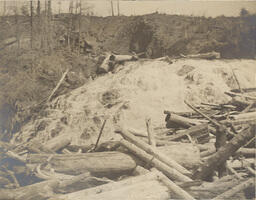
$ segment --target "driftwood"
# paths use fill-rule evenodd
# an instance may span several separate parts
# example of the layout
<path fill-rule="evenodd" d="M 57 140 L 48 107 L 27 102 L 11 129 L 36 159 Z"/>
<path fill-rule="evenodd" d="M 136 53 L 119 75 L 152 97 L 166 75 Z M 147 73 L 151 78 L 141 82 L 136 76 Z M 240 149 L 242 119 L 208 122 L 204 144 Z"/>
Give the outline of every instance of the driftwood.
<path fill-rule="evenodd" d="M 151 119 L 146 119 L 146 124 L 148 136 L 148 142 L 150 146 L 151 144 L 154 148 L 156 145 L 156 143 L 153 132 L 151 125 Z"/>
<path fill-rule="evenodd" d="M 193 126 L 185 130 L 182 130 L 176 131 L 176 134 L 170 136 L 165 138 L 166 139 L 169 141 L 177 141 L 183 138 L 186 138 L 188 134 L 191 137 L 196 140 L 200 143 L 204 143 L 209 141 L 208 124 L 202 124 L 200 125 Z"/>
<path fill-rule="evenodd" d="M 121 140 L 121 144 L 128 149 L 134 154 L 147 163 L 152 165 L 167 176 L 172 179 L 177 181 L 186 182 L 192 181 L 190 178 L 182 174 L 178 171 L 175 169 L 170 167 L 164 163 L 160 161 L 144 151 L 137 147 L 133 144 L 127 141 L 123 140 Z"/>
<path fill-rule="evenodd" d="M 95 153 L 68 154 L 32 154 L 28 155 L 27 160 L 28 164 L 42 164 L 48 162 L 51 166 L 56 172 L 69 174 L 76 175 L 87 172 L 91 172 L 93 175 L 110 177 L 122 175 L 131 173 L 136 166 L 135 161 L 129 156 L 123 153 L 117 152 L 97 152 Z"/>
<path fill-rule="evenodd" d="M 164 111 L 164 114 L 166 114 L 166 118 L 165 119 L 166 123 L 166 127 L 169 128 L 188 128 L 194 125 L 202 124 L 201 123 L 202 121 L 200 120 L 192 119 L 180 116 L 170 112 L 171 111 Z"/>
<path fill-rule="evenodd" d="M 212 199 L 215 200 L 223 200 L 228 199 L 238 192 L 243 190 L 249 187 L 253 187 L 254 186 L 255 188 L 255 179 L 253 178 L 250 179 L 240 184 L 227 191 L 222 194 L 221 194 L 216 197 Z"/>
<path fill-rule="evenodd" d="M 92 184 L 92 180 L 98 178 L 94 177 L 90 177 L 90 173 L 85 173 L 77 176 L 75 176 L 65 180 L 53 178 L 53 179 L 41 182 L 11 190 L 9 189 L 4 190 L 0 190 L 0 200 L 6 199 L 21 200 L 28 199 L 32 200 L 37 199 L 44 199 L 53 196 L 55 191 L 61 191 L 63 190 L 71 192 L 71 191 L 75 191 L 79 189 L 85 189 L 88 184 Z M 94 180 L 94 185 L 91 186 L 97 186 L 101 184 L 107 183 L 110 181 L 103 181 L 100 183 L 95 183 L 95 181 Z"/>
<path fill-rule="evenodd" d="M 80 200 L 88 199 L 91 200 L 111 200 L 116 199 L 116 200 L 120 199 L 125 200 L 138 200 L 145 199 L 145 197 L 151 200 L 168 200 L 170 199 L 170 195 L 166 187 L 158 182 L 157 180 L 148 180 L 150 181 L 145 181 L 136 183 L 117 189 L 104 192 L 99 192 L 98 194 L 80 197 L 73 198 L 73 199 Z M 65 198 L 65 200 L 68 200 L 72 198 L 70 198 Z"/>
<path fill-rule="evenodd" d="M 218 52 L 213 51 L 211 52 L 198 54 L 190 55 L 185 55 L 181 54 L 182 57 L 186 58 L 190 58 L 203 59 L 211 59 L 209 60 L 214 59 L 219 59 L 220 57 L 220 53 Z"/>
<path fill-rule="evenodd" d="M 222 164 L 231 156 L 242 146 L 253 137 L 254 137 L 256 129 L 256 124 L 251 127 L 246 129 L 242 132 L 234 137 L 230 142 L 219 148 L 218 152 L 217 152 L 212 156 L 208 158 L 205 162 L 193 176 L 193 178 L 198 179 L 204 179 L 206 178 L 215 170 Z"/>
<path fill-rule="evenodd" d="M 100 139 L 103 132 L 104 126 L 105 128 L 106 120 L 107 119 L 105 119 L 101 127 L 100 132 L 97 139 L 95 146 L 93 150 L 95 151 L 96 150 Z"/>
<path fill-rule="evenodd" d="M 70 144 L 71 142 L 71 136 L 66 134 L 61 134 L 46 142 L 46 144 L 42 145 L 45 147 L 43 148 L 49 149 L 55 152 L 64 148 Z"/>
<path fill-rule="evenodd" d="M 175 161 L 161 152 L 151 146 L 140 140 L 133 135 L 127 131 L 123 129 L 117 131 L 116 132 L 120 133 L 123 137 L 134 144 L 136 148 L 132 149 L 132 151 L 136 151 L 137 147 L 141 148 L 143 150 L 139 152 L 141 156 L 144 155 L 146 156 L 144 160 L 148 158 L 149 156 L 151 160 L 151 156 L 147 154 L 150 154 L 160 161 L 161 162 L 163 162 L 163 164 L 175 169 L 181 173 L 184 174 L 191 174 L 190 171 L 189 171 L 180 165 Z M 129 143 L 124 143 L 127 144 L 128 144 L 130 148 L 128 148 L 130 151 L 133 146 L 134 145 L 129 145 Z M 142 152 L 146 151 L 145 152 L 145 153 Z M 147 160 L 146 162 L 148 162 Z"/>
<path fill-rule="evenodd" d="M 195 200 L 195 198 L 193 198 L 190 194 L 185 191 L 180 187 L 173 182 L 169 179 L 163 174 L 160 171 L 159 174 L 159 178 L 164 184 L 165 185 L 174 193 L 181 198 L 187 200 Z"/>
<path fill-rule="evenodd" d="M 249 167 L 255 165 L 255 161 L 254 158 L 246 158 L 248 159 L 238 160 L 230 161 L 228 160 L 227 162 L 229 166 L 235 169 L 239 169 Z"/>
<path fill-rule="evenodd" d="M 225 92 L 225 94 L 231 96 L 231 97 L 238 96 L 253 100 L 256 100 L 256 97 L 252 96 L 249 96 L 244 94 L 231 92 Z"/>
<path fill-rule="evenodd" d="M 69 71 L 69 69 L 67 69 L 63 74 L 61 78 L 58 83 L 49 96 L 47 100 L 47 102 L 50 102 L 53 96 L 60 86 L 64 80 L 66 76 Z"/>
<path fill-rule="evenodd" d="M 162 154 L 166 155 L 167 158 L 171 158 L 177 162 L 179 164 L 187 169 L 194 170 L 197 168 L 198 168 L 201 163 L 200 154 L 199 150 L 197 147 L 190 143 L 178 143 L 176 144 L 168 145 L 160 147 L 157 148 L 158 151 L 162 152 Z"/>
<path fill-rule="evenodd" d="M 74 200 L 72 199 L 81 200 L 79 199 L 83 200 L 86 197 L 95 195 L 99 193 L 104 193 L 108 191 L 111 191 L 120 189 L 127 186 L 132 185 L 136 183 L 153 180 L 156 180 L 158 173 L 156 172 L 151 172 L 144 175 L 139 176 L 126 179 L 125 179 L 121 181 L 111 183 L 102 185 L 87 189 L 64 195 L 57 196 L 51 199 L 52 200 L 57 200 L 55 199 L 62 200 Z"/>

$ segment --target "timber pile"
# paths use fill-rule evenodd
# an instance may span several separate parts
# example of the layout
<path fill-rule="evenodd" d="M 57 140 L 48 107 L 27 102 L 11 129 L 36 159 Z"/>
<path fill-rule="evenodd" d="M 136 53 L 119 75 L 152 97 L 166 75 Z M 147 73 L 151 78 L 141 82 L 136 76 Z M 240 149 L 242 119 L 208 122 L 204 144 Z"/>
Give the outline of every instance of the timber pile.
<path fill-rule="evenodd" d="M 248 92 L 255 91 L 252 89 L 245 89 L 240 92 L 235 90 L 225 93 L 233 97 L 232 101 L 221 105 L 205 103 L 196 106 L 186 102 L 187 106 L 191 108 L 191 112 L 180 113 L 164 110 L 166 127 L 153 128 L 149 118 L 145 122 L 146 132 L 142 132 L 126 127 L 120 127 L 116 129 L 116 133 L 123 137 L 118 141 L 112 141 L 101 143 L 100 139 L 104 131 L 105 120 L 100 131 L 96 144 L 89 147 L 75 147 L 71 145 L 71 137 L 65 134 L 57 136 L 43 144 L 35 140 L 15 146 L 0 141 L 0 149 L 1 153 L 0 160 L 3 164 L 0 169 L 0 200 L 12 199 L 16 200 L 27 199 L 75 200 L 84 199 L 141 199 L 166 200 L 171 198 L 176 199 L 226 199 L 230 198 L 243 199 L 250 199 L 255 198 L 255 165 L 256 101 Z M 21 174 L 26 178 L 33 176 L 37 180 L 24 184 L 20 178 Z"/>

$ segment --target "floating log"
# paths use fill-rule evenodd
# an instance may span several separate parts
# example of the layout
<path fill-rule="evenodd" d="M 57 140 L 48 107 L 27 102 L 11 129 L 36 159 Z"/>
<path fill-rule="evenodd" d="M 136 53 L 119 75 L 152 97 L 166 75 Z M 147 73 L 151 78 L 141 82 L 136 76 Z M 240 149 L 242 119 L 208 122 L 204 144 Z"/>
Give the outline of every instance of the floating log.
<path fill-rule="evenodd" d="M 142 154 L 139 155 L 145 155 L 146 157 L 150 157 L 151 156 L 147 154 L 150 154 L 160 161 L 164 163 L 166 165 L 175 169 L 181 173 L 184 174 L 191 174 L 190 172 L 179 164 L 169 156 L 169 157 L 164 154 L 151 146 L 140 140 L 133 135 L 131 134 L 127 131 L 123 129 L 120 130 L 115 131 L 119 133 L 123 136 L 123 137 L 134 144 L 138 147 L 145 151 L 145 153 L 144 154 L 143 151 L 139 151 L 140 153 L 142 152 Z M 134 148 L 134 150 L 138 149 L 139 148 Z M 131 147 L 132 149 L 132 146 L 128 146 Z M 127 144 L 126 142 L 125 144 Z"/>
<path fill-rule="evenodd" d="M 76 175 L 87 172 L 91 172 L 93 175 L 100 176 L 112 177 L 131 173 L 136 166 L 135 162 L 130 156 L 123 153 L 117 152 L 97 152 L 93 153 L 69 154 L 30 154 L 27 158 L 27 162 L 31 164 L 41 164 L 47 161 L 48 158 L 50 158 L 48 162 L 51 166 L 56 172 L 69 174 Z"/>
<path fill-rule="evenodd" d="M 249 180 L 245 181 L 242 183 L 225 192 L 224 193 L 217 196 L 218 197 L 213 198 L 213 200 L 223 200 L 228 199 L 234 195 L 235 194 L 249 187 L 253 187 L 254 186 L 255 188 L 255 178 L 250 178 Z"/>
<path fill-rule="evenodd" d="M 133 144 L 123 139 L 122 141 L 121 139 L 121 144 L 128 149 L 137 156 L 144 161 L 152 165 L 167 176 L 172 179 L 177 181 L 186 182 L 192 181 L 190 178 L 182 174 L 178 171 L 175 169 L 170 167 L 164 163 L 154 158 L 155 157 L 148 154 L 144 151 L 137 147 Z"/>
<path fill-rule="evenodd" d="M 248 142 L 249 140 L 255 136 L 256 126 L 255 124 L 251 127 L 246 129 L 242 132 L 235 136 L 230 142 L 219 148 L 218 152 L 216 152 L 213 156 L 209 157 L 201 167 L 194 173 L 193 178 L 198 179 L 204 179 L 206 178 L 215 170 L 222 164 L 231 156 L 242 146 Z"/>

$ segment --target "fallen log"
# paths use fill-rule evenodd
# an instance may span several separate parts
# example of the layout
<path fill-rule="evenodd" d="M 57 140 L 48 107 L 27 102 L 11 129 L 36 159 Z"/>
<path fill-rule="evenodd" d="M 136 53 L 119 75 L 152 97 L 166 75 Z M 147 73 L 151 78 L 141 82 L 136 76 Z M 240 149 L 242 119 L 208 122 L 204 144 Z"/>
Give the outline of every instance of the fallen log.
<path fill-rule="evenodd" d="M 195 198 L 193 198 L 190 194 L 185 191 L 180 187 L 173 182 L 169 179 L 163 174 L 160 172 L 159 171 L 159 176 L 160 182 L 161 180 L 164 184 L 165 185 L 174 193 L 179 197 L 186 200 L 195 200 Z"/>
<path fill-rule="evenodd" d="M 132 148 L 133 146 L 129 145 L 130 144 L 128 143 L 123 143 L 128 145 L 131 147 L 127 149 L 131 149 L 136 151 L 138 149 L 137 147 L 141 148 L 142 150 L 141 152 L 139 148 L 140 156 L 145 155 L 146 157 L 150 157 L 151 156 L 147 154 L 150 154 L 160 161 L 164 163 L 163 164 L 173 168 L 177 170 L 179 172 L 183 174 L 191 174 L 190 172 L 175 161 L 161 152 L 151 146 L 140 140 L 133 135 L 131 134 L 127 131 L 123 129 L 119 129 L 121 130 L 117 130 L 116 132 L 120 133 L 123 137 L 134 144 L 135 148 Z M 142 152 L 146 151 L 145 152 L 145 153 Z"/>
<path fill-rule="evenodd" d="M 254 158 L 246 158 L 248 159 L 238 160 L 230 161 L 228 160 L 227 162 L 229 166 L 235 169 L 239 169 L 253 166 L 255 165 L 255 161 Z"/>
<path fill-rule="evenodd" d="M 76 175 L 87 172 L 91 172 L 93 175 L 97 176 L 116 177 L 120 175 L 128 174 L 132 172 L 136 166 L 135 162 L 130 156 L 123 153 L 117 152 L 97 152 L 93 153 L 69 154 L 29 154 L 26 161 L 30 164 L 41 164 L 47 162 L 52 165 L 51 166 L 56 172 L 69 174 Z M 50 157 L 48 161 L 47 160 Z"/>
<path fill-rule="evenodd" d="M 44 148 L 49 149 L 55 152 L 60 150 L 66 147 L 67 146 L 71 143 L 71 136 L 66 134 L 63 134 L 59 135 L 48 141 L 44 144 L 43 145 Z"/>
<path fill-rule="evenodd" d="M 58 195 L 48 200 L 57 200 L 55 199 L 62 200 L 82 200 L 86 197 L 98 194 L 99 193 L 103 193 L 109 191 L 117 190 L 121 188 L 141 182 L 153 180 L 156 180 L 157 178 L 158 173 L 156 172 L 149 172 L 151 173 L 147 173 L 147 174 L 134 177 L 125 179 L 121 181 L 110 183 L 83 190 L 68 194 L 62 195 Z"/>
<path fill-rule="evenodd" d="M 256 88 L 243 88 L 243 92 L 245 93 L 256 92 Z M 238 89 L 233 89 L 229 91 L 236 93 L 239 93 L 241 91 Z"/>
<path fill-rule="evenodd" d="M 237 135 L 228 143 L 223 146 L 221 146 L 215 154 L 207 159 L 198 170 L 194 173 L 193 178 L 196 179 L 204 179 L 206 178 L 215 170 L 222 164 L 231 156 L 242 146 L 248 142 L 249 140 L 255 136 L 256 126 L 255 124 L 251 127 L 246 129 L 242 132 Z"/>
<path fill-rule="evenodd" d="M 248 99 L 255 100 L 256 100 L 256 97 L 252 96 L 250 96 L 243 94 L 231 92 L 226 91 L 228 92 L 225 92 L 225 94 L 232 97 L 237 96 L 243 97 Z"/>
<path fill-rule="evenodd" d="M 162 152 L 162 154 L 166 155 L 167 158 L 171 158 L 177 162 L 179 164 L 187 169 L 191 170 L 195 170 L 196 169 L 200 166 L 201 162 L 199 149 L 197 147 L 190 143 L 177 143 L 179 144 L 168 145 L 160 147 L 157 148 L 158 151 Z"/>
<path fill-rule="evenodd" d="M 210 60 L 214 59 L 218 59 L 220 58 L 220 54 L 219 52 L 211 51 L 213 52 L 203 53 L 197 54 L 185 55 L 181 54 L 182 57 L 189 58 L 205 59 L 210 59 Z"/>
<path fill-rule="evenodd" d="M 180 116 L 170 112 L 171 111 L 164 111 L 164 115 L 165 114 L 167 115 L 165 119 L 166 123 L 166 128 L 188 128 L 194 125 L 202 124 L 201 123 L 201 121 L 199 120 L 194 119 L 190 119 L 185 117 Z"/>
<path fill-rule="evenodd" d="M 48 98 L 47 97 L 47 102 L 50 102 L 53 96 L 60 86 L 64 80 L 66 76 L 69 71 L 69 69 L 67 69 L 63 74 L 61 78 L 56 86 L 52 91 Z"/>
<path fill-rule="evenodd" d="M 177 141 L 183 138 L 187 137 L 187 135 L 189 135 L 194 139 L 196 139 L 200 144 L 202 140 L 202 143 L 209 141 L 208 124 L 202 124 L 200 125 L 193 126 L 185 130 L 180 130 L 176 132 L 176 134 L 170 136 L 165 138 L 166 140 L 168 137 L 168 141 Z"/>
<path fill-rule="evenodd" d="M 212 199 L 215 200 L 223 200 L 228 199 L 238 192 L 243 190 L 249 187 L 250 187 L 254 186 L 255 188 L 255 179 L 253 178 L 250 179 L 240 184 L 227 191 L 222 194 L 221 194 L 216 197 Z"/>
<path fill-rule="evenodd" d="M 148 144 L 153 146 L 154 148 L 156 146 L 155 137 L 154 139 L 153 131 L 151 125 L 151 119 L 146 119 L 146 124 L 148 136 Z"/>
<path fill-rule="evenodd" d="M 147 163 L 152 165 L 167 176 L 172 179 L 177 181 L 186 182 L 192 181 L 190 178 L 180 173 L 180 172 L 175 169 L 170 167 L 164 163 L 154 158 L 155 157 L 148 154 L 144 151 L 137 147 L 133 144 L 123 139 L 123 140 L 120 141 L 121 144 L 128 149 L 134 154 Z"/>

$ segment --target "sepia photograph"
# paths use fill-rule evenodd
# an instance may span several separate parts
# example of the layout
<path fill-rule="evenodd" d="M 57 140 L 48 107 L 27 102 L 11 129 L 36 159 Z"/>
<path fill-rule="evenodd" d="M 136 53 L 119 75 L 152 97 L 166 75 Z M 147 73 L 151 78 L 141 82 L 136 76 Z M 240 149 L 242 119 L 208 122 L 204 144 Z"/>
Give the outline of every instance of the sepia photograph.
<path fill-rule="evenodd" d="M 184 200 L 256 200 L 256 33 L 256 0 L 0 0 L 0 200 Z"/>

